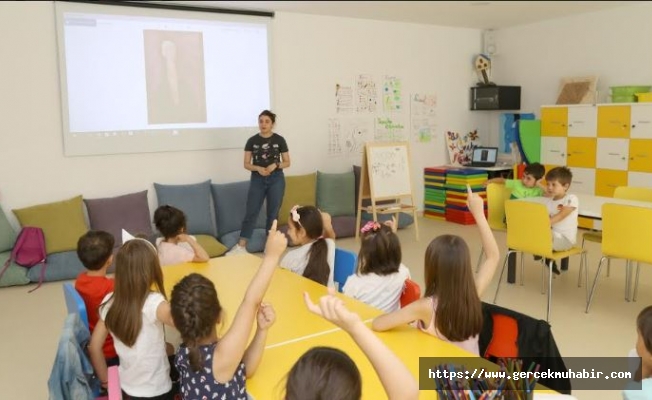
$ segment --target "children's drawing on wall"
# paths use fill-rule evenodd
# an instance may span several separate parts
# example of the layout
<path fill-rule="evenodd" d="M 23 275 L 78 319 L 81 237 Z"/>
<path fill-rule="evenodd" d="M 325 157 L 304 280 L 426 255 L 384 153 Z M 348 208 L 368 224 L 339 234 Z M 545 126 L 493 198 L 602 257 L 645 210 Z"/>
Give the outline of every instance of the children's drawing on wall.
<path fill-rule="evenodd" d="M 465 165 L 471 163 L 473 150 L 477 147 L 481 145 L 477 131 L 475 130 L 463 135 L 457 132 L 448 131 L 446 135 L 447 146 L 449 154 L 450 162 L 453 165 Z"/>
<path fill-rule="evenodd" d="M 436 106 L 436 96 L 433 94 L 419 94 L 415 93 L 410 96 L 411 129 L 413 141 L 420 143 L 428 143 L 432 141 L 435 135 L 435 130 L 436 126 L 435 122 Z"/>
<path fill-rule="evenodd" d="M 402 111 L 402 87 L 401 81 L 398 77 L 390 76 L 385 76 L 384 80 L 383 89 L 383 107 L 385 112 L 395 112 Z"/>
<path fill-rule="evenodd" d="M 356 86 L 357 94 L 356 96 L 357 100 L 357 112 L 376 112 L 377 106 L 377 95 L 376 84 L 371 75 L 360 74 L 357 78 Z"/>
<path fill-rule="evenodd" d="M 373 121 L 369 119 L 358 118 L 350 119 L 331 118 L 329 121 L 329 156 L 344 156 L 361 154 L 364 149 L 364 143 L 372 138 L 373 126 Z"/>
<path fill-rule="evenodd" d="M 405 124 L 400 119 L 394 116 L 392 117 L 385 116 L 387 117 L 377 117 L 375 120 L 375 134 L 374 139 L 377 141 L 406 141 L 407 139 L 405 129 Z"/>
<path fill-rule="evenodd" d="M 353 90 L 353 86 L 349 83 L 350 84 L 339 83 L 335 83 L 335 91 L 336 113 L 352 113 L 355 109 Z"/>
<path fill-rule="evenodd" d="M 519 135 L 519 120 L 534 120 L 536 116 L 532 113 L 502 113 L 500 119 L 499 150 L 502 153 L 510 155 L 513 163 L 520 163 L 522 151 L 520 144 Z"/>

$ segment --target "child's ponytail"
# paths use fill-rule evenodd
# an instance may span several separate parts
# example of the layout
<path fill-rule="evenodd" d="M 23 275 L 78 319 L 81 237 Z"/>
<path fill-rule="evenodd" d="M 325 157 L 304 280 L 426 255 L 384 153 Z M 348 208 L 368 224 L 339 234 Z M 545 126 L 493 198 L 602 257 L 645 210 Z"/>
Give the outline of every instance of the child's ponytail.
<path fill-rule="evenodd" d="M 328 247 L 326 241 L 323 237 L 321 237 L 313 243 L 311 247 L 308 263 L 304 271 L 303 276 L 327 287 L 330 274 L 330 267 L 327 262 L 328 254 Z"/>

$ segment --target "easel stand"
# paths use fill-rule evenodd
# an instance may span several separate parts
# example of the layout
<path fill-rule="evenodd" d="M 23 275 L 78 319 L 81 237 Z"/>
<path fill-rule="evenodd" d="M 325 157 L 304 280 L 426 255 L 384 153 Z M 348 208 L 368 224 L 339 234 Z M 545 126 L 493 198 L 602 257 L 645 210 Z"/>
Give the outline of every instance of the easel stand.
<path fill-rule="evenodd" d="M 394 214 L 398 224 L 398 219 L 401 212 L 407 213 L 411 212 L 413 216 L 416 239 L 418 242 L 419 236 L 417 209 L 412 188 L 411 169 L 409 143 L 405 142 L 392 143 L 384 142 L 367 142 L 365 146 L 362 160 L 356 222 L 356 241 L 360 235 L 362 212 L 372 213 L 374 221 L 378 221 L 378 214 Z M 364 200 L 370 200 L 371 205 L 363 206 Z"/>

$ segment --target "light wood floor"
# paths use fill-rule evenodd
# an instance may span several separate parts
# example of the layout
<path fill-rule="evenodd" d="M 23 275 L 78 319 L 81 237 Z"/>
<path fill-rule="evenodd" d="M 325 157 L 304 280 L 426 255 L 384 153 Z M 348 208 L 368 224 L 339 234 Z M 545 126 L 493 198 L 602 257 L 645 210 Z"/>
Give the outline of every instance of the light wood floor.
<path fill-rule="evenodd" d="M 601 280 L 590 314 L 585 314 L 585 289 L 577 287 L 578 260 L 572 260 L 569 271 L 556 278 L 553 284 L 553 301 L 551 321 L 554 336 L 563 357 L 607 357 L 624 356 L 635 346 L 636 338 L 635 319 L 640 310 L 651 303 L 652 287 L 652 274 L 647 265 L 642 265 L 638 302 L 624 301 L 624 262 L 613 261 L 611 277 Z M 0 364 L 0 399 L 47 399 L 47 383 L 54 359 L 59 335 L 66 313 L 66 309 L 60 281 L 45 284 L 34 293 L 27 294 L 29 286 L 0 289 L 0 318 L 2 325 L 0 336 L 0 352 L 3 360 Z M 413 226 L 398 232 L 402 245 L 404 263 L 410 268 L 412 276 L 423 288 L 423 260 L 425 249 L 432 238 L 441 234 L 456 234 L 465 238 L 471 249 L 472 261 L 476 262 L 480 249 L 480 241 L 475 226 L 466 226 L 420 218 L 419 224 L 421 240 L 416 243 Z M 545 319 L 546 297 L 540 293 L 541 269 L 531 256 L 526 256 L 525 285 L 502 285 L 498 304 L 538 318 Z M 579 399 L 619 399 L 622 395 L 617 391 L 574 391 L 574 395 Z M 589 242 L 590 278 L 592 282 L 600 255 L 600 246 Z M 357 252 L 357 244 L 353 238 L 337 240 L 337 245 Z M 492 302 L 499 271 L 484 297 L 484 301 Z M 496 236 L 503 255 L 505 250 L 505 235 L 497 231 Z"/>

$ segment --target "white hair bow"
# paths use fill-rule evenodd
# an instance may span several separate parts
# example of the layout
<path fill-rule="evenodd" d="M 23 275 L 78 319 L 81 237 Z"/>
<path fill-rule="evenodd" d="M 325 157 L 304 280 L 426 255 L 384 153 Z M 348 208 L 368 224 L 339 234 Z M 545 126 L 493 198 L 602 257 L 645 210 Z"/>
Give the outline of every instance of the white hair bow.
<path fill-rule="evenodd" d="M 156 248 L 149 240 L 141 238 L 136 237 L 131 234 L 124 229 L 122 229 L 122 241 L 123 245 L 127 242 L 131 240 L 140 240 L 145 242 L 153 249 L 155 253 L 157 253 L 157 249 Z"/>

